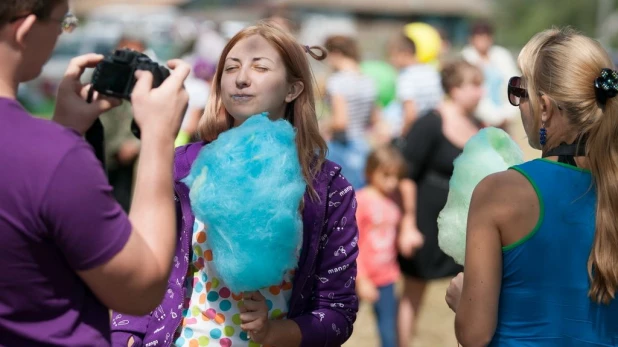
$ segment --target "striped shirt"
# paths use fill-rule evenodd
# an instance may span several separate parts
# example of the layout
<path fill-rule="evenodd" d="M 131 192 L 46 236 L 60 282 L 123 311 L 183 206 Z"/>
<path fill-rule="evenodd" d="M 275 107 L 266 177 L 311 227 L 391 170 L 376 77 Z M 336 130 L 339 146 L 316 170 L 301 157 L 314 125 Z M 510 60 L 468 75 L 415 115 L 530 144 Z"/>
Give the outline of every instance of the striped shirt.
<path fill-rule="evenodd" d="M 431 110 L 436 108 L 443 98 L 444 94 L 441 84 L 440 76 L 437 70 L 430 65 L 424 64 L 416 64 L 408 67 L 402 70 L 397 81 L 397 98 L 402 103 L 409 100 L 414 102 L 417 109 L 417 115 L 422 116 Z"/>
<path fill-rule="evenodd" d="M 369 77 L 358 72 L 348 71 L 343 71 L 332 74 L 327 82 L 327 93 L 329 97 L 336 95 L 342 96 L 345 100 L 347 104 L 348 124 L 345 134 L 347 139 L 358 139 L 365 136 L 366 130 L 369 124 L 372 111 L 377 98 L 377 90 L 373 80 Z"/>

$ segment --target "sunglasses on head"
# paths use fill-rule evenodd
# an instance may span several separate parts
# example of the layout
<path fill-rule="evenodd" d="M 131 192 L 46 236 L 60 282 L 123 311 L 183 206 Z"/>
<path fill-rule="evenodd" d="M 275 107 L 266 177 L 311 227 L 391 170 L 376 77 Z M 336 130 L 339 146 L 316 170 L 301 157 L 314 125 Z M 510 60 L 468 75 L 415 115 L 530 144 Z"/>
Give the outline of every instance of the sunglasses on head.
<path fill-rule="evenodd" d="M 516 76 L 509 79 L 507 91 L 508 95 L 509 102 L 514 106 L 519 106 L 520 100 L 528 98 L 527 90 L 521 87 L 522 83 L 521 77 Z"/>

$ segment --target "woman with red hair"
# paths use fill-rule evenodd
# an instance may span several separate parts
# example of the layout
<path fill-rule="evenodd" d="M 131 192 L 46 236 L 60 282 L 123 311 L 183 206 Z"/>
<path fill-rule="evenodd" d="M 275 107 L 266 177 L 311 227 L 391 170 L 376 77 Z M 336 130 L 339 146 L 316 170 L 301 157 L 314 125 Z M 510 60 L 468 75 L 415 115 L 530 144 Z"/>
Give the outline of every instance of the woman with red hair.
<path fill-rule="evenodd" d="M 263 23 L 243 30 L 230 40 L 222 53 L 213 82 L 213 89 L 198 131 L 203 141 L 177 148 L 174 173 L 178 210 L 178 242 L 167 293 L 159 307 L 148 316 L 135 317 L 114 313 L 112 324 L 114 346 L 196 346 L 209 344 L 224 346 L 340 346 L 350 337 L 358 308 L 355 286 L 358 232 L 355 220 L 356 200 L 353 188 L 341 174 L 341 167 L 325 159 L 327 146 L 319 133 L 311 75 L 307 55 L 319 60 L 326 56 L 324 49 L 299 45 L 292 36 L 274 25 Z M 294 127 L 299 162 L 306 187 L 304 198 L 299 207 L 302 215 L 302 247 L 296 268 L 286 274 L 283 284 L 249 293 L 233 293 L 212 266 L 213 254 L 206 243 L 208 232 L 192 212 L 188 188 L 183 182 L 199 152 L 225 132 L 241 125 L 252 116 L 266 111 L 271 119 L 284 119 Z"/>

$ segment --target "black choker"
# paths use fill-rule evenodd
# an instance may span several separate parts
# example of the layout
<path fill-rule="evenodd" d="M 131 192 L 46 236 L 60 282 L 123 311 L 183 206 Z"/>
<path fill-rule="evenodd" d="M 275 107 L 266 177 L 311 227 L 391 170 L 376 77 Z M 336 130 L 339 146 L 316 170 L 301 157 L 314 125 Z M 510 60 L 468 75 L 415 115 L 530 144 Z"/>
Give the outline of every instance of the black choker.
<path fill-rule="evenodd" d="M 556 147 L 546 152 L 541 156 L 544 158 L 554 156 L 558 156 L 558 162 L 568 164 L 577 167 L 577 165 L 574 158 L 578 156 L 585 156 L 586 147 L 585 145 L 585 141 L 576 141 L 575 143 L 569 144 L 563 143 Z"/>

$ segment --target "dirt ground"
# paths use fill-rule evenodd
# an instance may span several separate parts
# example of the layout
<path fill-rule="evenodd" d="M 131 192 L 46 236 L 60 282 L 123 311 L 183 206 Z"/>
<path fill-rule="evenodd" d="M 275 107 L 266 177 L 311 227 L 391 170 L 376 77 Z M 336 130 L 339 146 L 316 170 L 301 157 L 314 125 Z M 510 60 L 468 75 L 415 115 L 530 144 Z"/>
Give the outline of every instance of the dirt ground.
<path fill-rule="evenodd" d="M 422 304 L 416 335 L 411 343 L 410 347 L 454 347 L 458 346 L 454 333 L 454 314 L 445 303 L 444 296 L 450 280 L 446 279 L 429 283 Z M 343 347 L 380 347 L 374 317 L 370 306 L 362 303 L 353 335 Z M 539 157 L 540 152 L 532 149 L 528 146 L 527 139 L 519 118 L 512 123 L 509 132 L 524 151 L 525 160 L 530 160 Z"/>
<path fill-rule="evenodd" d="M 454 335 L 453 327 L 455 314 L 447 307 L 444 299 L 444 295 L 450 281 L 449 279 L 432 282 L 426 289 L 426 294 L 423 300 L 417 330 L 417 334 L 411 344 L 410 347 L 457 347 L 457 342 Z M 373 314 L 370 305 L 361 304 L 360 311 L 356 322 L 353 335 L 343 347 L 379 347 L 379 340 L 377 334 L 377 330 Z"/>

